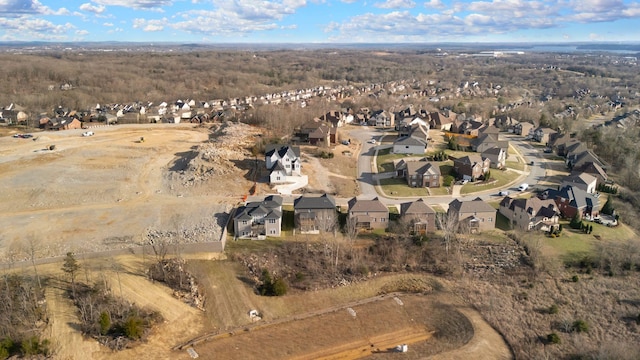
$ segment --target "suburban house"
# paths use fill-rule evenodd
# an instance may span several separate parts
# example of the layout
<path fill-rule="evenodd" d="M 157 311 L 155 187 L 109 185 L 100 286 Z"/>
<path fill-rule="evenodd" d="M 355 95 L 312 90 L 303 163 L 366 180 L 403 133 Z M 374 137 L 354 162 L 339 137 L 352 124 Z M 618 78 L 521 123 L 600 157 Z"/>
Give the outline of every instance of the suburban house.
<path fill-rule="evenodd" d="M 265 150 L 265 161 L 266 167 L 270 172 L 269 179 L 272 184 L 286 183 L 289 176 L 300 176 L 301 174 L 300 148 L 296 146 L 269 144 Z"/>
<path fill-rule="evenodd" d="M 474 181 L 480 178 L 489 171 L 490 166 L 491 162 L 489 159 L 478 154 L 472 154 L 454 160 L 453 168 L 459 178 L 466 180 Z"/>
<path fill-rule="evenodd" d="M 447 214 L 448 218 L 457 221 L 458 225 L 458 231 L 475 233 L 481 231 L 494 229 L 495 227 L 496 214 L 497 210 L 479 198 L 468 201 L 463 201 L 456 199 L 450 202 Z"/>
<path fill-rule="evenodd" d="M 527 122 L 519 122 L 513 126 L 514 132 L 515 134 L 523 136 L 529 136 L 532 132 L 534 128 L 534 124 Z"/>
<path fill-rule="evenodd" d="M 527 199 L 514 199 L 507 196 L 500 202 L 499 212 L 509 220 L 513 227 L 525 231 L 535 230 L 546 231 L 552 231 L 558 228 L 559 214 L 559 210 L 554 200 L 550 199 L 540 199 L 535 197 Z"/>
<path fill-rule="evenodd" d="M 82 125 L 81 121 L 74 117 L 56 117 L 48 120 L 48 122 L 44 124 L 44 130 L 62 130 L 81 129 Z"/>
<path fill-rule="evenodd" d="M 336 128 L 330 126 L 328 123 L 316 119 L 305 122 L 295 133 L 296 140 L 302 143 L 308 143 L 312 145 L 326 146 L 330 146 L 331 143 L 336 143 Z"/>
<path fill-rule="evenodd" d="M 345 114 L 339 111 L 330 111 L 321 117 L 321 120 L 323 120 L 329 123 L 334 127 L 336 128 L 344 126 L 347 122 Z"/>
<path fill-rule="evenodd" d="M 575 171 L 580 171 L 591 163 L 596 164 L 601 168 L 606 171 L 607 167 L 594 153 L 589 150 L 584 151 L 574 155 L 569 155 L 566 160 L 569 168 Z"/>
<path fill-rule="evenodd" d="M 430 128 L 434 129 L 438 129 L 444 131 L 450 131 L 453 124 L 453 119 L 455 118 L 455 114 L 453 117 L 448 114 L 444 114 L 437 112 L 430 112 L 429 115 L 429 120 Z"/>
<path fill-rule="evenodd" d="M 428 144 L 428 126 L 426 127 L 420 124 L 408 125 L 407 133 L 400 136 L 393 142 L 393 153 L 406 154 L 423 154 L 426 152 Z M 402 127 L 398 132 L 402 133 Z"/>
<path fill-rule="evenodd" d="M 506 160 L 507 154 L 506 149 L 499 147 L 494 147 L 483 151 L 481 154 L 481 156 L 490 160 L 490 166 L 493 168 L 501 169 L 505 168 L 506 164 Z"/>
<path fill-rule="evenodd" d="M 436 214 L 434 210 L 420 198 L 416 201 L 403 203 L 400 206 L 401 219 L 410 226 L 411 231 L 415 234 L 423 234 L 429 232 L 434 232 L 436 229 L 436 222 L 435 218 Z"/>
<path fill-rule="evenodd" d="M 498 134 L 482 133 L 476 138 L 471 141 L 471 147 L 473 151 L 481 153 L 488 149 L 496 147 L 501 148 L 507 151 L 510 143 L 506 140 L 499 140 Z"/>
<path fill-rule="evenodd" d="M 267 236 L 279 237 L 281 234 L 282 212 L 282 206 L 283 198 L 276 195 L 272 195 L 266 197 L 263 201 L 255 202 L 249 202 L 238 209 L 234 217 L 234 233 L 236 238 L 260 238 L 264 239 Z"/>
<path fill-rule="evenodd" d="M 605 171 L 601 166 L 596 163 L 592 162 L 587 162 L 579 169 L 573 171 L 572 174 L 577 173 L 586 173 L 591 175 L 595 177 L 597 181 L 596 187 L 600 185 L 608 182 L 608 176 Z"/>
<path fill-rule="evenodd" d="M 459 123 L 454 123 L 454 127 L 452 129 L 454 132 L 467 135 L 474 136 L 479 136 L 480 130 L 484 125 L 484 123 L 473 119 L 468 120 L 464 120 Z"/>
<path fill-rule="evenodd" d="M 405 175 L 407 182 L 410 187 L 440 187 L 440 182 L 441 174 L 439 166 L 427 161 L 407 161 L 406 164 Z"/>
<path fill-rule="evenodd" d="M 597 181 L 596 177 L 590 174 L 586 173 L 574 173 L 574 174 L 567 176 L 563 179 L 561 187 L 568 186 L 581 189 L 589 193 L 595 193 L 597 188 Z"/>
<path fill-rule="evenodd" d="M 369 119 L 370 122 L 373 122 L 376 127 L 387 128 L 394 127 L 395 123 L 395 113 L 390 113 L 384 110 L 377 110 L 370 114 Z"/>
<path fill-rule="evenodd" d="M 552 135 L 558 133 L 554 130 L 546 127 L 537 127 L 533 132 L 533 140 L 543 144 L 548 144 Z"/>
<path fill-rule="evenodd" d="M 554 200 L 561 214 L 565 218 L 573 218 L 577 212 L 582 218 L 592 218 L 598 216 L 600 207 L 598 198 L 595 194 L 591 194 L 581 189 L 570 186 L 564 186 L 558 190 L 554 189 L 548 189 L 539 195 L 539 198 L 543 199 L 550 199 Z"/>
<path fill-rule="evenodd" d="M 321 232 L 329 232 L 335 230 L 337 223 L 336 203 L 334 198 L 331 195 L 325 194 L 320 196 L 304 195 L 294 200 L 294 220 L 296 230 L 304 234 L 317 234 Z"/>
<path fill-rule="evenodd" d="M 353 221 L 355 226 L 359 229 L 385 229 L 388 227 L 389 217 L 389 210 L 377 197 L 371 200 L 364 200 L 353 197 L 348 203 L 349 208 L 348 221 Z"/>

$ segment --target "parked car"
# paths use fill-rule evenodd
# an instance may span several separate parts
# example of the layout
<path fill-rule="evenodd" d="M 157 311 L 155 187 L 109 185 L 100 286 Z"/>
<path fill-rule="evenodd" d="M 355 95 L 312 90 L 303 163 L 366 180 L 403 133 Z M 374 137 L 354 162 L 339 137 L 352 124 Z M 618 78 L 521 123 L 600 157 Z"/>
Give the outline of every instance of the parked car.
<path fill-rule="evenodd" d="M 526 183 L 524 183 L 522 184 L 518 187 L 519 192 L 520 191 L 524 191 L 528 189 L 529 187 L 530 186 Z"/>
<path fill-rule="evenodd" d="M 94 132 L 92 131 L 87 131 L 85 132 L 81 135 L 87 137 L 89 136 L 93 136 L 94 134 Z"/>
<path fill-rule="evenodd" d="M 546 148 L 542 151 L 545 153 L 552 153 L 552 149 L 547 147 L 548 148 Z"/>
<path fill-rule="evenodd" d="M 371 144 L 375 144 L 378 142 L 374 139 L 371 139 L 367 141 L 367 143 Z"/>
<path fill-rule="evenodd" d="M 499 192 L 499 196 L 508 196 L 510 192 L 507 190 L 503 190 Z"/>

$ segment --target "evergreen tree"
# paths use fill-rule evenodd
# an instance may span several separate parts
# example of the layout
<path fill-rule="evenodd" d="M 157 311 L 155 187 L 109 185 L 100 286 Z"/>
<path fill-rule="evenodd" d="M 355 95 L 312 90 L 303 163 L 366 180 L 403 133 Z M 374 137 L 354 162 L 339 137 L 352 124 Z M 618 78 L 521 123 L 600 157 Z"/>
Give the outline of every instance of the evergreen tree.
<path fill-rule="evenodd" d="M 612 196 L 608 196 L 607 200 L 604 205 L 601 211 L 603 214 L 612 215 L 614 211 L 612 199 Z"/>

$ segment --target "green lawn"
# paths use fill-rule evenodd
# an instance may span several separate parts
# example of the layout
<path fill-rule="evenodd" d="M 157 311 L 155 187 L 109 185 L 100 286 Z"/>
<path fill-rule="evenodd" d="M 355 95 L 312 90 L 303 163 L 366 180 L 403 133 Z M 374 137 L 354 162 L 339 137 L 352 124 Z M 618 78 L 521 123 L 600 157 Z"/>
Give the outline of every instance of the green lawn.
<path fill-rule="evenodd" d="M 517 160 L 513 161 L 506 161 L 505 164 L 506 167 L 512 169 L 522 171 L 524 171 L 525 165 L 523 162 L 519 161 L 519 158 L 514 158 Z"/>
<path fill-rule="evenodd" d="M 380 179 L 380 185 L 384 193 L 390 196 L 406 197 L 411 196 L 429 196 L 428 192 L 426 188 L 417 188 L 409 187 L 405 179 L 392 178 L 390 179 Z"/>
<path fill-rule="evenodd" d="M 387 149 L 383 149 L 378 151 L 378 155 L 376 159 L 377 166 L 378 168 L 378 172 L 389 172 L 394 170 L 393 165 L 393 161 L 399 159 L 405 158 L 406 157 L 410 157 L 406 154 L 395 154 L 391 153 L 391 148 Z"/>
<path fill-rule="evenodd" d="M 491 178 L 495 179 L 495 182 L 491 182 L 487 184 L 482 184 L 482 182 L 469 183 L 465 185 L 461 188 L 461 194 L 465 195 L 466 194 L 482 191 L 493 189 L 499 190 L 515 180 L 519 177 L 519 174 L 514 172 L 508 171 L 503 171 L 495 169 L 491 169 Z"/>

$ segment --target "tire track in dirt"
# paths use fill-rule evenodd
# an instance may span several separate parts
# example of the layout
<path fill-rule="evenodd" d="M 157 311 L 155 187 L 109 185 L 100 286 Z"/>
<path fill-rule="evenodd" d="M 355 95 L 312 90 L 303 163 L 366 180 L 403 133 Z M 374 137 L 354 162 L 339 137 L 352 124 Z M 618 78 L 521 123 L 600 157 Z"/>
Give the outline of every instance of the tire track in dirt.
<path fill-rule="evenodd" d="M 102 350 L 101 346 L 95 340 L 85 339 L 79 331 L 79 321 L 76 309 L 71 300 L 67 298 L 64 288 L 65 285 L 55 280 L 51 280 L 51 283 L 45 288 L 45 295 L 47 302 L 47 310 L 49 318 L 49 323 L 44 335 L 51 339 L 55 358 L 65 360 L 86 359 L 91 358 Z"/>

